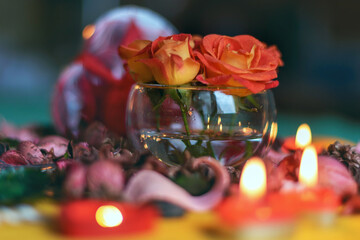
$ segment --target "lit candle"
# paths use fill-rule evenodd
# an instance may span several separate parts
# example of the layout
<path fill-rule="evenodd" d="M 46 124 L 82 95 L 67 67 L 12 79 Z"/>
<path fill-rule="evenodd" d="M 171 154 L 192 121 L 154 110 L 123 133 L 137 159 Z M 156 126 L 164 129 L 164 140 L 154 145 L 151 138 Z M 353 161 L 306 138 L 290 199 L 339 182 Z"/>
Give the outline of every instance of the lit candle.
<path fill-rule="evenodd" d="M 297 150 L 303 150 L 307 145 L 308 147 L 311 143 L 316 149 L 317 153 L 321 153 L 322 151 L 327 149 L 329 145 L 335 143 L 333 142 L 338 141 L 343 144 L 347 144 L 354 145 L 354 143 L 341 139 L 331 137 L 319 136 L 312 137 L 311 129 L 310 128 L 308 124 L 304 123 L 299 126 L 295 137 L 294 136 L 286 137 L 282 146 L 282 150 L 287 153 L 289 152 L 293 152 Z"/>
<path fill-rule="evenodd" d="M 269 201 L 267 194 L 266 196 L 267 181 L 265 165 L 261 158 L 253 157 L 246 162 L 240 179 L 239 188 L 239 194 L 227 198 L 220 204 L 216 210 L 222 220 L 229 225 L 237 229 L 241 237 L 248 239 L 248 238 L 269 236 L 278 236 L 285 233 L 288 234 L 291 229 L 293 217 L 292 212 L 287 210 L 282 207 L 282 203 L 278 201 Z"/>
<path fill-rule="evenodd" d="M 287 189 L 283 189 L 283 194 L 288 199 L 292 199 L 294 206 L 295 204 L 300 213 L 305 213 L 312 216 L 310 219 L 315 219 L 323 225 L 328 225 L 332 223 L 335 218 L 337 210 L 340 205 L 340 199 L 331 189 L 323 188 L 318 186 L 318 159 L 317 152 L 314 146 L 310 145 L 304 149 L 301 159 L 299 171 L 299 182 L 295 182 L 291 185 L 288 185 L 292 182 L 288 182 Z"/>
<path fill-rule="evenodd" d="M 315 147 L 311 146 L 307 147 L 306 147 L 302 155 L 299 171 L 299 182 L 305 186 L 309 188 L 312 188 L 316 186 L 318 182 L 318 166 L 317 153 Z"/>
<path fill-rule="evenodd" d="M 282 150 L 283 149 L 285 151 L 290 151 L 301 150 L 312 143 L 312 137 L 311 130 L 308 124 L 304 123 L 306 124 L 301 124 L 298 128 L 297 132 L 295 137 L 289 137 L 285 139 Z"/>
<path fill-rule="evenodd" d="M 64 204 L 61 209 L 60 224 L 63 233 L 74 236 L 99 236 L 122 235 L 138 233 L 151 230 L 153 228 L 158 216 L 157 210 L 151 206 L 138 206 L 128 203 L 108 202 L 97 200 L 80 200 L 78 201 L 74 201 Z"/>
<path fill-rule="evenodd" d="M 318 159 L 317 152 L 314 146 L 308 146 L 304 151 L 301 160 L 299 174 L 299 183 L 307 188 L 301 192 L 300 199 L 306 213 L 313 215 L 318 218 L 319 222 L 324 225 L 331 224 L 335 218 L 336 211 L 340 205 L 340 200 L 338 196 L 330 189 L 318 187 Z"/>

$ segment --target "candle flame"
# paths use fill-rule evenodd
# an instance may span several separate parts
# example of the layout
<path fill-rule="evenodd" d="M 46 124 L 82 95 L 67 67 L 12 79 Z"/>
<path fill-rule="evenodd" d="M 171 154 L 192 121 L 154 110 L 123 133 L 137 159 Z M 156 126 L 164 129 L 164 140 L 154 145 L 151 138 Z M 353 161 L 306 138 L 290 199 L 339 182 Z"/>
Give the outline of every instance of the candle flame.
<path fill-rule="evenodd" d="M 314 146 L 310 145 L 310 146 L 306 147 L 302 155 L 300 166 L 299 175 L 299 182 L 308 187 L 315 187 L 318 181 L 318 165 L 317 152 Z"/>
<path fill-rule="evenodd" d="M 120 225 L 123 221 L 123 216 L 120 211 L 119 209 L 114 206 L 110 205 L 106 205 L 99 207 L 96 212 L 95 217 L 98 224 L 102 227 L 115 227 Z"/>
<path fill-rule="evenodd" d="M 85 26 L 82 32 L 82 35 L 85 40 L 89 39 L 94 33 L 95 31 L 95 25 L 89 24 L 90 25 Z"/>
<path fill-rule="evenodd" d="M 248 198 L 256 200 L 259 199 L 265 195 L 266 189 L 266 174 L 265 165 L 261 158 L 255 157 L 253 157 L 247 161 L 242 172 L 240 180 L 240 192 L 248 197 Z"/>
<path fill-rule="evenodd" d="M 311 144 L 312 140 L 311 130 L 308 124 L 305 123 L 300 125 L 297 131 L 296 136 L 295 142 L 296 148 L 303 149 L 307 146 Z"/>

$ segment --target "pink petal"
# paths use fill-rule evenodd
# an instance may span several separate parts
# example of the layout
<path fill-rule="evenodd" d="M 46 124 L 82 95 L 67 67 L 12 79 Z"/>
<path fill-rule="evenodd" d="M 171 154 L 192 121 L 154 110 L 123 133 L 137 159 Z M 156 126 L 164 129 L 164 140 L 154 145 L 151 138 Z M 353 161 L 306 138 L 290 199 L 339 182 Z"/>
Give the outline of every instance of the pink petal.
<path fill-rule="evenodd" d="M 355 152 L 359 153 L 360 155 L 360 141 L 355 147 Z"/>
<path fill-rule="evenodd" d="M 38 145 L 40 149 L 44 149 L 49 152 L 52 150 L 54 151 L 55 158 L 56 157 L 60 157 L 64 155 L 66 153 L 69 140 L 59 136 L 48 136 L 46 137 L 41 139 Z"/>
<path fill-rule="evenodd" d="M 40 150 L 38 146 L 36 146 L 33 142 L 27 141 L 23 141 L 22 143 L 21 141 L 17 147 L 17 148 L 21 154 L 25 157 L 26 160 L 32 164 L 39 164 L 43 163 L 44 157 Z"/>
<path fill-rule="evenodd" d="M 204 211 L 212 208 L 222 199 L 225 189 L 229 186 L 230 180 L 228 173 L 216 160 L 210 157 L 201 157 L 195 160 L 195 164 L 196 166 L 202 163 L 209 165 L 214 170 L 216 178 L 216 182 L 210 191 L 200 196 L 192 196 L 185 190 L 171 181 L 171 180 L 156 172 L 147 170 L 143 170 L 139 172 L 133 177 L 130 179 L 124 192 L 126 199 L 132 202 L 143 203 L 153 200 L 160 200 L 169 202 L 189 210 L 198 211 Z"/>
<path fill-rule="evenodd" d="M 337 194 L 342 195 L 346 195 L 348 194 L 353 195 L 357 193 L 357 184 L 345 166 L 335 159 L 331 157 L 325 156 L 319 156 L 318 160 L 319 172 L 319 185 L 325 187 L 333 189 Z"/>

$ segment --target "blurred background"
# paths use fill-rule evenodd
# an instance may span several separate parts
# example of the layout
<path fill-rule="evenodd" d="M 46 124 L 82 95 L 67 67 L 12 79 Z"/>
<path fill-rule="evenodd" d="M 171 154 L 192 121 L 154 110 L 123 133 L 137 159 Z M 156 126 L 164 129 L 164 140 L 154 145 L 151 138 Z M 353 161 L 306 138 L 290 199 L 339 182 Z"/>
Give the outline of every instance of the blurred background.
<path fill-rule="evenodd" d="M 12 1 L 0 0 L 0 115 L 8 121 L 20 125 L 30 123 L 51 124 L 50 101 L 54 85 L 61 70 L 77 56 L 82 46 L 82 29 L 110 9 L 124 5 L 133 4 L 149 8 L 167 18 L 181 32 L 204 35 L 214 33 L 230 35 L 249 34 L 271 45 L 276 44 L 282 53 L 285 66 L 280 69 L 279 76 L 280 86 L 274 90 L 275 97 L 278 109 L 279 133 L 283 136 L 295 134 L 298 125 L 304 122 L 310 123 L 314 134 L 335 136 L 355 141 L 360 141 L 360 0 L 346 0 L 342 1 L 330 0 L 307 1 L 265 0 L 104 0 L 84 0 L 80 1 L 66 0 L 16 0 Z"/>

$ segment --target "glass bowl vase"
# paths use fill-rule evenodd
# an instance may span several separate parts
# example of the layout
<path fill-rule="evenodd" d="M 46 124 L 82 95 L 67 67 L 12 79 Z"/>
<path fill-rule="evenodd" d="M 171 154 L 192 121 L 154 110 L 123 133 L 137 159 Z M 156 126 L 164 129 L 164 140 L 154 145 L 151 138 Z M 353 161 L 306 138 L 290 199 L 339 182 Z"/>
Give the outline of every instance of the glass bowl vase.
<path fill-rule="evenodd" d="M 193 157 L 211 156 L 218 160 L 222 165 L 233 166 L 239 166 L 252 156 L 264 156 L 276 137 L 277 132 L 276 115 L 276 110 L 272 92 L 268 90 L 252 95 L 247 89 L 236 87 L 200 86 L 185 85 L 179 86 L 167 86 L 156 84 L 138 84 L 133 86 L 128 101 L 126 122 L 128 136 L 135 147 L 140 150 L 147 149 L 160 160 L 170 165 L 179 165 L 183 164 L 186 152 L 190 153 Z"/>

